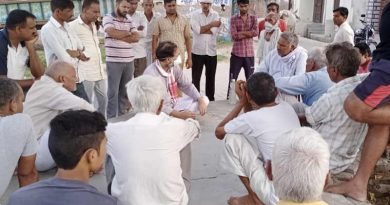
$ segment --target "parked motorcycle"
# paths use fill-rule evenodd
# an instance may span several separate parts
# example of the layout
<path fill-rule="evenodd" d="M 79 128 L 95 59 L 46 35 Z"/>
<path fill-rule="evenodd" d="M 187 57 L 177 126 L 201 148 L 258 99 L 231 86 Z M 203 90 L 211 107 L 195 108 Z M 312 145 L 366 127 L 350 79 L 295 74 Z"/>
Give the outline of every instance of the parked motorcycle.
<path fill-rule="evenodd" d="M 356 29 L 354 33 L 354 42 L 355 44 L 360 43 L 365 43 L 370 47 L 372 51 L 376 48 L 377 44 L 377 43 L 374 39 L 374 29 L 372 23 L 370 24 L 365 21 L 364 22 L 365 14 L 363 14 L 361 15 L 362 19 L 360 19 L 360 21 L 363 25 L 365 27 L 357 29 Z"/>

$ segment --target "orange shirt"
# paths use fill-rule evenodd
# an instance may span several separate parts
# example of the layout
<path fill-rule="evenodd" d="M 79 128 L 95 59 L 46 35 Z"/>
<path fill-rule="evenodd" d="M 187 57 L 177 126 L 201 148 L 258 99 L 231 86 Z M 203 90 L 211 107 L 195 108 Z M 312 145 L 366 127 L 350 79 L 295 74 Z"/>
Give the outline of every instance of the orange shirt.
<path fill-rule="evenodd" d="M 282 33 L 283 32 L 287 30 L 287 25 L 286 21 L 285 21 L 281 19 L 278 20 L 278 25 Z M 259 35 L 261 31 L 265 29 L 265 20 L 261 20 L 263 21 L 260 21 L 258 25 L 259 33 Z"/>

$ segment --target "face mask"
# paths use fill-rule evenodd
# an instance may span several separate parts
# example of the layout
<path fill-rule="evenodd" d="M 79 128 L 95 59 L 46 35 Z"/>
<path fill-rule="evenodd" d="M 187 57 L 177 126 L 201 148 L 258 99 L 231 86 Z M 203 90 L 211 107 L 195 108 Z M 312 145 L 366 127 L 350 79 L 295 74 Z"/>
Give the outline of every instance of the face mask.
<path fill-rule="evenodd" d="M 265 31 L 267 32 L 271 32 L 271 31 L 276 29 L 278 26 L 277 24 L 273 25 L 267 21 L 266 23 L 265 21 Z"/>

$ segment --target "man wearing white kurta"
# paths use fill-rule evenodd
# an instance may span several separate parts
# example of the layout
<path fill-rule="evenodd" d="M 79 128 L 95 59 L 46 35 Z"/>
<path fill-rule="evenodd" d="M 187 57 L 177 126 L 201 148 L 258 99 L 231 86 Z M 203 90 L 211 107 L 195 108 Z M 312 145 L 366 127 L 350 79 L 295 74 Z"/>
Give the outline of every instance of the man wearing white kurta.
<path fill-rule="evenodd" d="M 282 77 L 288 77 L 305 73 L 306 67 L 306 61 L 308 56 L 306 50 L 298 45 L 298 37 L 295 33 L 285 32 L 281 34 L 277 44 L 277 48 L 271 51 L 263 60 L 260 65 L 256 67 L 255 72 L 265 72 L 271 75 L 275 79 Z M 279 96 L 281 100 L 293 103 L 297 102 L 297 97 L 283 93 Z"/>
<path fill-rule="evenodd" d="M 36 167 L 38 171 L 44 171 L 54 167 L 55 165 L 48 148 L 48 135 L 50 121 L 59 114 L 68 110 L 79 110 L 83 109 L 91 111 L 95 110 L 93 106 L 83 99 L 72 94 L 71 91 L 76 90 L 76 85 L 77 77 L 75 69 L 71 64 L 63 62 L 54 62 L 47 70 L 43 76 L 33 84 L 26 96 L 24 104 L 24 112 L 30 116 L 33 122 L 36 136 L 39 144 L 36 161 Z"/>
<path fill-rule="evenodd" d="M 270 166 L 269 162 L 272 157 L 272 151 L 277 137 L 292 129 L 300 127 L 298 118 L 294 110 L 289 104 L 284 102 L 278 103 L 275 102 L 277 91 L 273 77 L 266 73 L 262 72 L 251 75 L 247 82 L 239 81 L 236 84 L 236 90 L 240 100 L 233 109 L 217 127 L 215 131 L 216 137 L 221 140 L 225 138 L 223 153 L 221 159 L 221 167 L 234 174 L 238 175 L 249 194 L 242 197 L 233 197 L 229 199 L 229 205 L 242 204 L 256 204 L 263 203 L 267 205 L 275 205 L 278 200 L 273 187 L 272 182 L 266 175 L 266 171 Z M 242 109 L 245 113 L 239 115 Z"/>
<path fill-rule="evenodd" d="M 333 20 L 334 24 L 339 28 L 336 31 L 333 42 L 331 43 L 337 43 L 346 42 L 350 43 L 354 46 L 354 32 L 347 20 L 348 16 L 348 9 L 344 7 L 340 7 L 334 10 L 333 11 Z"/>
<path fill-rule="evenodd" d="M 111 191 L 112 195 L 118 198 L 118 205 L 158 205 L 162 204 L 183 205 L 188 204 L 188 197 L 182 176 L 182 171 L 180 165 L 180 151 L 190 143 L 200 134 L 199 123 L 191 119 L 183 120 L 169 116 L 161 111 L 166 91 L 165 87 L 160 79 L 155 76 L 144 75 L 134 79 L 128 84 L 127 89 L 128 96 L 134 110 L 137 114 L 129 120 L 109 125 L 106 132 L 108 138 L 107 151 L 111 158 L 116 172 L 112 182 Z"/>

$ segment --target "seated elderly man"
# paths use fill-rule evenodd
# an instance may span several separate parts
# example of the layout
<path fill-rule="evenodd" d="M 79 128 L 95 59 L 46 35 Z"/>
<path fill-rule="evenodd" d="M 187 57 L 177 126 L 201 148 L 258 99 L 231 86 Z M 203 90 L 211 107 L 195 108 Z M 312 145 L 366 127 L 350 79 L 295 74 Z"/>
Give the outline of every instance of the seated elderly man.
<path fill-rule="evenodd" d="M 166 93 L 165 87 L 159 78 L 147 75 L 143 75 L 132 80 L 127 86 L 127 91 L 130 102 L 134 110 L 137 114 L 132 118 L 126 121 L 110 124 L 107 129 L 108 142 L 107 149 L 108 153 L 111 157 L 116 173 L 112 181 L 111 192 L 113 196 L 117 197 L 120 205 L 141 204 L 172 204 L 183 205 L 188 203 L 188 197 L 182 176 L 180 151 L 194 140 L 200 134 L 200 128 L 198 123 L 192 119 L 183 120 L 169 116 L 161 111 L 164 105 L 163 101 Z"/>
<path fill-rule="evenodd" d="M 329 168 L 329 161 L 330 153 L 328 148 L 328 144 L 324 141 L 318 133 L 312 129 L 308 128 L 297 128 L 278 138 L 278 139 L 274 147 L 272 159 L 272 169 L 273 183 L 276 193 L 280 200 L 278 205 L 294 205 L 298 204 L 311 205 L 328 205 L 321 200 L 322 191 L 325 185 L 326 180 Z"/>
<path fill-rule="evenodd" d="M 277 44 L 277 48 L 273 50 L 265 57 L 263 61 L 260 65 L 256 67 L 255 72 L 265 72 L 269 74 L 276 79 L 282 77 L 286 77 L 303 74 L 305 71 L 307 56 L 306 50 L 298 45 L 298 37 L 296 34 L 289 32 L 285 32 L 281 34 Z M 293 102 L 297 99 L 287 95 L 286 95 L 282 95 L 282 99 L 288 101 Z"/>
<path fill-rule="evenodd" d="M 47 69 L 44 76 L 42 76 L 40 80 L 35 81 L 28 93 L 27 93 L 24 105 L 25 107 L 24 112 L 30 116 L 34 125 L 34 131 L 38 139 L 39 145 L 36 162 L 37 171 L 44 171 L 56 166 L 49 152 L 48 145 L 49 124 L 52 119 L 59 114 L 67 110 L 77 110 L 84 109 L 90 111 L 94 111 L 94 107 L 85 100 L 74 95 L 70 92 L 76 90 L 76 86 L 77 78 L 75 69 L 71 64 L 64 62 L 55 62 Z"/>
<path fill-rule="evenodd" d="M 31 119 L 28 115 L 21 113 L 23 109 L 23 101 L 24 95 L 20 86 L 14 81 L 10 79 L 0 77 L 0 148 L 1 152 L 0 157 L 0 171 L 1 175 L 0 180 L 0 199 L 7 188 L 10 181 L 16 169 L 20 187 L 24 186 L 37 181 L 38 179 L 38 175 L 35 168 L 35 160 L 37 148 L 37 144 Z"/>
<path fill-rule="evenodd" d="M 279 39 L 281 32 L 281 31 L 278 25 L 279 16 L 275 13 L 271 12 L 265 17 L 265 29 L 260 32 L 259 37 L 258 43 L 257 52 L 258 63 L 260 64 L 266 56 L 270 52 L 277 47 L 277 43 Z"/>
<path fill-rule="evenodd" d="M 144 72 L 145 74 L 159 77 L 163 83 L 166 93 L 164 97 L 164 104 L 162 110 L 165 113 L 174 117 L 184 119 L 191 118 L 195 118 L 195 113 L 198 109 L 201 115 L 205 115 L 209 101 L 207 97 L 201 96 L 199 92 L 188 77 L 183 73 L 182 69 L 174 64 L 175 59 L 179 56 L 179 51 L 176 44 L 170 41 L 160 42 L 157 48 L 156 53 L 157 60 L 152 64 L 148 66 Z M 179 88 L 183 93 L 190 97 L 179 98 L 178 93 Z"/>
<path fill-rule="evenodd" d="M 356 75 L 360 62 L 360 57 L 358 51 L 350 44 L 346 42 L 328 45 L 326 49 L 326 55 L 328 62 L 328 69 L 329 76 L 335 84 L 310 107 L 306 107 L 305 112 L 302 117 L 317 131 L 321 134 L 325 141 L 329 144 L 329 148 L 331 153 L 330 162 L 330 171 L 334 183 L 351 178 L 356 171 L 360 154 L 360 149 L 367 133 L 368 125 L 355 121 L 348 117 L 343 107 L 344 102 L 348 95 L 367 75 Z"/>
<path fill-rule="evenodd" d="M 240 100 L 233 109 L 218 126 L 215 131 L 216 137 L 221 140 L 225 138 L 225 147 L 221 162 L 222 167 L 232 173 L 238 175 L 248 191 L 248 195 L 241 197 L 232 197 L 229 201 L 229 205 L 248 204 L 259 204 L 264 203 L 268 205 L 276 204 L 277 198 L 274 193 L 272 182 L 267 178 L 264 167 L 269 166 L 269 161 L 272 157 L 272 150 L 277 137 L 292 129 L 300 127 L 298 118 L 292 107 L 287 102 L 276 103 L 277 90 L 272 76 L 266 73 L 255 73 L 249 78 L 247 83 L 239 80 L 236 84 L 236 92 Z M 238 116 L 242 109 L 246 113 Z"/>
<path fill-rule="evenodd" d="M 308 58 L 306 62 L 306 73 L 301 74 L 292 76 L 276 78 L 275 81 L 276 85 L 280 91 L 286 93 L 290 95 L 301 95 L 302 97 L 303 103 L 310 106 L 324 94 L 333 84 L 328 75 L 326 65 L 327 63 L 325 54 L 322 48 L 316 47 L 308 51 Z"/>

